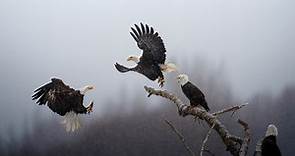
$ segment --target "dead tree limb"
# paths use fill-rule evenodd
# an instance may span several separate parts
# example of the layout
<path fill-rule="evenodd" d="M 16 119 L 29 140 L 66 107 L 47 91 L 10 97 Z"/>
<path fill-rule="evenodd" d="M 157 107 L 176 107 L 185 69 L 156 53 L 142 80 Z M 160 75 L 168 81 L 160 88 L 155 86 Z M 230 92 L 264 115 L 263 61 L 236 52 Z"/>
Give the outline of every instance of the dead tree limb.
<path fill-rule="evenodd" d="M 191 156 L 197 156 L 195 154 L 190 147 L 186 144 L 184 136 L 174 127 L 172 123 L 167 120 L 165 120 L 165 123 L 169 125 L 169 126 L 175 134 L 177 134 L 178 137 L 182 143 L 185 147 L 188 152 L 189 152 Z"/>
<path fill-rule="evenodd" d="M 207 151 L 205 152 L 210 151 L 205 149 L 206 147 L 206 142 L 207 142 L 210 135 L 214 126 L 216 125 L 214 123 L 209 130 L 203 142 L 201 147 L 200 156 L 203 156 L 203 152 L 205 151 Z"/>
<path fill-rule="evenodd" d="M 204 149 L 204 152 L 208 152 L 206 153 L 212 156 L 215 156 L 214 153 L 213 153 L 209 150 L 208 149 Z"/>
<path fill-rule="evenodd" d="M 235 106 L 221 110 L 211 114 L 214 115 L 216 116 L 224 113 L 230 112 L 234 112 L 238 110 L 247 105 L 248 105 L 248 103 L 244 103 L 246 104 L 243 104 Z"/>
<path fill-rule="evenodd" d="M 245 136 L 244 137 L 243 142 L 240 149 L 239 156 L 246 156 L 248 149 L 248 148 L 250 141 L 250 129 L 247 123 L 239 119 L 238 122 L 239 123 L 243 126 L 245 132 Z"/>
<path fill-rule="evenodd" d="M 245 141 L 236 136 L 230 133 L 224 125 L 220 122 L 216 116 L 212 114 L 207 112 L 204 110 L 197 107 L 195 107 L 191 109 L 189 109 L 190 107 L 182 102 L 177 96 L 166 91 L 160 90 L 156 90 L 153 88 L 145 86 L 145 90 L 149 93 L 148 98 L 152 95 L 156 95 L 170 100 L 176 104 L 179 114 L 184 116 L 189 115 L 191 115 L 199 118 L 203 120 L 211 127 L 213 126 L 213 128 L 218 134 L 221 138 L 226 147 L 226 150 L 230 152 L 233 156 L 239 156 L 240 150 L 241 147 L 244 142 Z"/>

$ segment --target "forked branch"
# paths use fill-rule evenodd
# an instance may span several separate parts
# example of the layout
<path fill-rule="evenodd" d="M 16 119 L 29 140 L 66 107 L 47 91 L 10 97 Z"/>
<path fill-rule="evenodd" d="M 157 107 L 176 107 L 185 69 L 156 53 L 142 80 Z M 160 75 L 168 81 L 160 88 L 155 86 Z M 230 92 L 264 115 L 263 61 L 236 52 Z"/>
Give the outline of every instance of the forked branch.
<path fill-rule="evenodd" d="M 239 156 L 241 148 L 242 146 L 246 151 L 249 143 L 247 139 L 241 139 L 241 138 L 230 133 L 226 127 L 221 123 L 217 117 L 217 115 L 221 114 L 225 112 L 229 112 L 226 110 L 230 110 L 234 111 L 243 107 L 243 106 L 227 109 L 223 111 L 216 112 L 215 115 L 212 114 L 200 108 L 196 107 L 189 109 L 190 107 L 182 102 L 177 96 L 166 91 L 161 90 L 157 90 L 153 88 L 145 86 L 144 88 L 149 93 L 148 98 L 152 95 L 156 95 L 170 100 L 174 103 L 176 104 L 179 114 L 183 116 L 190 115 L 199 118 L 203 120 L 218 133 L 226 147 L 226 150 L 230 152 L 231 154 L 235 156 Z M 247 134 L 249 128 L 244 128 L 246 132 L 244 133 Z M 244 136 L 247 137 L 247 135 Z"/>
<path fill-rule="evenodd" d="M 207 152 L 210 150 L 206 150 L 206 144 L 211 133 L 213 128 L 215 125 L 214 123 L 211 128 L 209 130 L 204 140 L 203 141 L 201 148 L 200 155 L 201 156 L 203 156 L 203 152 Z"/>
<path fill-rule="evenodd" d="M 184 136 L 174 127 L 172 123 L 167 120 L 165 120 L 165 122 L 168 126 L 169 124 L 169 126 L 172 130 L 178 137 L 182 143 L 185 147 L 188 152 L 189 152 L 191 156 L 197 156 L 195 154 L 190 147 L 186 144 Z"/>
<path fill-rule="evenodd" d="M 247 103 L 239 105 L 236 106 L 233 106 L 229 108 L 226 108 L 222 110 L 218 111 L 214 113 L 211 114 L 216 116 L 219 115 L 220 115 L 224 113 L 231 112 L 235 112 L 245 106 L 249 104 Z"/>

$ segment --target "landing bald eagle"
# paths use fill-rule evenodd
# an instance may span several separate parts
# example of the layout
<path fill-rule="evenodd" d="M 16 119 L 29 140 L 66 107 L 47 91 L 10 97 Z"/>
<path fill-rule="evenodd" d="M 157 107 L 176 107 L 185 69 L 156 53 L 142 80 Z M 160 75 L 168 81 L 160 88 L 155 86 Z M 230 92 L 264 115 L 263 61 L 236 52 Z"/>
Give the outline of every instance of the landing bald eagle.
<path fill-rule="evenodd" d="M 64 84 L 62 80 L 56 78 L 52 78 L 50 82 L 40 87 L 35 90 L 33 95 L 32 96 L 32 100 L 37 100 L 36 103 L 40 105 L 47 105 L 54 112 L 65 117 L 62 123 L 66 126 L 66 131 L 74 131 L 80 127 L 80 121 L 78 115 L 79 114 L 84 114 L 92 112 L 93 102 L 90 103 L 88 107 L 84 107 L 83 104 L 83 99 L 86 92 L 95 88 L 92 86 L 86 86 L 80 90 L 76 90 Z"/>
<path fill-rule="evenodd" d="M 261 156 L 281 156 L 281 153 L 279 148 L 276 142 L 276 138 L 278 134 L 278 131 L 276 126 L 271 124 L 271 125 L 268 126 L 265 136 L 262 141 L 260 148 L 259 146 L 257 147 L 261 149 L 256 149 L 256 151 L 254 155 L 256 156 L 260 155 L 257 153 L 261 151 Z"/>
<path fill-rule="evenodd" d="M 188 76 L 184 74 L 181 74 L 177 76 L 177 81 L 181 86 L 183 92 L 190 101 L 190 105 L 194 107 L 199 105 L 203 107 L 206 111 L 208 111 L 210 110 L 205 99 L 205 95 L 202 93 L 200 89 L 190 82 Z"/>
<path fill-rule="evenodd" d="M 135 28 L 131 28 L 132 32 L 130 32 L 131 35 L 137 43 L 137 45 L 143 52 L 141 57 L 136 56 L 132 56 L 134 55 L 128 57 L 127 61 L 131 61 L 136 62 L 137 66 L 130 68 L 124 66 L 117 63 L 115 65 L 116 69 L 120 72 L 124 73 L 127 72 L 132 71 L 140 73 L 144 75 L 151 80 L 154 81 L 157 79 L 160 86 L 162 87 L 165 81 L 164 80 L 164 76 L 162 72 L 171 72 L 176 71 L 176 67 L 174 64 L 170 63 L 165 64 L 166 56 L 166 50 L 164 46 L 163 42 L 161 38 L 156 31 L 155 33 L 153 28 L 146 25 L 144 26 L 141 22 L 140 24 L 140 28 L 139 26 L 135 24 Z"/>

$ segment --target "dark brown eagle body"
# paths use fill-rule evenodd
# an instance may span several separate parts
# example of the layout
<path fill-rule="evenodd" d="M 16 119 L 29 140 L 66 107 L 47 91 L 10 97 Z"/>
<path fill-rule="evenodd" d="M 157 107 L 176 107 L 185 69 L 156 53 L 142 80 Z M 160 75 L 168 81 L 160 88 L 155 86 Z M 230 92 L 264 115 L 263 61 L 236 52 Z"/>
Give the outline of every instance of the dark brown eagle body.
<path fill-rule="evenodd" d="M 281 153 L 279 148 L 276 142 L 276 136 L 272 135 L 265 137 L 262 142 L 261 148 L 261 152 L 262 156 L 281 156 Z"/>
<path fill-rule="evenodd" d="M 64 84 L 62 80 L 56 78 L 52 78 L 50 82 L 40 87 L 33 92 L 36 93 L 32 96 L 34 100 L 38 99 L 36 103 L 40 105 L 47 105 L 54 112 L 62 116 L 71 111 L 72 111 L 78 114 L 83 114 L 87 113 L 87 109 L 83 105 L 83 101 L 84 95 L 81 94 L 79 90 L 76 90 Z"/>
<path fill-rule="evenodd" d="M 140 61 L 136 67 L 135 66 L 135 71 L 136 71 L 144 75 L 150 79 L 154 81 L 159 78 L 159 77 L 164 78 L 163 74 L 159 66 L 158 62 L 154 61 L 152 53 L 143 53 L 143 55 L 140 59 Z"/>
<path fill-rule="evenodd" d="M 135 24 L 136 31 L 133 27 L 131 32 L 130 33 L 133 38 L 134 38 L 137 43 L 137 45 L 143 52 L 138 63 L 136 64 L 138 65 L 133 68 L 128 68 L 116 63 L 115 66 L 118 71 L 123 73 L 125 72 L 132 71 L 140 73 L 144 75 L 148 78 L 153 81 L 159 78 L 163 80 L 164 78 L 163 74 L 161 70 L 160 64 L 164 64 L 166 59 L 166 51 L 162 40 L 160 36 L 159 38 L 157 31 L 155 33 L 153 28 L 146 25 L 144 26 L 141 22 L 140 24 L 141 28 L 139 28 L 139 26 Z"/>
<path fill-rule="evenodd" d="M 190 105 L 192 106 L 196 106 L 200 105 L 204 108 L 205 108 L 206 111 L 209 111 L 210 110 L 207 103 L 205 99 L 205 95 L 202 93 L 200 89 L 190 82 L 187 82 L 187 83 L 181 86 L 183 92 L 190 101 Z"/>

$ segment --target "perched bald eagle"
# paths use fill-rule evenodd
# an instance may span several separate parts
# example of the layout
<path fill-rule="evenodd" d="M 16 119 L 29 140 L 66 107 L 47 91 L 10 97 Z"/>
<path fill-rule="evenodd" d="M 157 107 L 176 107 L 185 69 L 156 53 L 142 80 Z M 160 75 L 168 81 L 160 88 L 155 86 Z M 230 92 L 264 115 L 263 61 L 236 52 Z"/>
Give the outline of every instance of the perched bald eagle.
<path fill-rule="evenodd" d="M 144 26 L 141 22 L 140 24 L 140 28 L 139 26 L 135 24 L 135 28 L 131 28 L 132 32 L 130 32 L 131 36 L 134 38 L 137 43 L 137 45 L 143 52 L 141 57 L 135 56 L 133 55 L 128 57 L 127 61 L 132 61 L 134 62 L 138 65 L 132 68 L 125 67 L 117 63 L 115 65 L 116 69 L 120 72 L 124 73 L 127 72 L 132 71 L 140 73 L 144 75 L 151 80 L 154 81 L 157 79 L 160 86 L 162 87 L 165 81 L 164 80 L 164 76 L 162 72 L 172 72 L 177 70 L 175 65 L 173 63 L 169 63 L 165 64 L 166 56 L 166 50 L 164 46 L 163 42 L 161 38 L 156 31 L 155 33 L 153 28 L 146 25 Z"/>
<path fill-rule="evenodd" d="M 84 114 L 92 112 L 93 102 L 90 103 L 88 107 L 84 107 L 83 104 L 83 98 L 86 92 L 90 90 L 94 89 L 94 87 L 89 85 L 84 87 L 80 90 L 76 90 L 64 84 L 62 80 L 56 78 L 52 78 L 50 82 L 40 87 L 35 90 L 33 95 L 32 96 L 32 100 L 37 100 L 36 103 L 40 105 L 47 105 L 54 112 L 65 117 L 62 123 L 66 126 L 66 131 L 74 131 L 80 127 L 80 120 L 78 116 L 78 114 Z"/>
<path fill-rule="evenodd" d="M 268 126 L 265 136 L 262 141 L 261 144 L 261 146 L 258 146 L 254 155 L 257 156 L 258 156 L 261 151 L 261 156 L 281 156 L 281 153 L 279 148 L 276 142 L 276 138 L 278 134 L 278 131 L 276 126 L 271 124 L 271 125 Z"/>
<path fill-rule="evenodd" d="M 209 111 L 210 110 L 205 99 L 205 95 L 202 93 L 200 89 L 190 82 L 188 76 L 184 74 L 181 74 L 177 76 L 177 81 L 181 86 L 182 90 L 185 95 L 190 101 L 190 105 L 194 107 L 197 106 L 201 106 L 207 111 Z"/>

